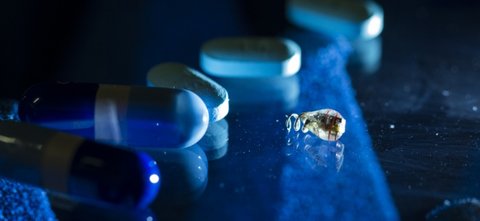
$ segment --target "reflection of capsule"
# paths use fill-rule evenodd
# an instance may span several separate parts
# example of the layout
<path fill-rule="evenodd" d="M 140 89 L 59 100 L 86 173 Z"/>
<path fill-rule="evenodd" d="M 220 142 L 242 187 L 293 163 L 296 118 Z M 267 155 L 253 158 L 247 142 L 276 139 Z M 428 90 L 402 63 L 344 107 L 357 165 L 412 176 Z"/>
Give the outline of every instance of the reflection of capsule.
<path fill-rule="evenodd" d="M 133 86 L 108 85 L 87 83 L 43 83 L 32 87 L 25 93 L 19 106 L 19 116 L 21 120 L 38 124 L 47 127 L 63 130 L 90 138 L 109 142 L 113 142 L 117 139 L 111 138 L 110 132 L 114 129 L 107 125 L 113 114 L 117 118 L 121 143 L 133 146 L 152 147 L 185 147 L 193 145 L 204 135 L 208 125 L 208 112 L 204 103 L 198 96 L 187 90 Z"/>
<path fill-rule="evenodd" d="M 0 173 L 3 177 L 44 188 L 90 202 L 101 202 L 130 207 L 146 207 L 156 196 L 160 183 L 160 174 L 155 162 L 147 155 L 143 153 L 130 151 L 86 140 L 82 138 L 28 124 L 11 122 L 0 122 Z"/>
<path fill-rule="evenodd" d="M 144 149 L 148 154 L 154 158 L 160 168 L 162 168 L 162 187 L 157 197 L 151 206 L 154 210 L 158 206 L 162 206 L 167 205 L 171 206 L 176 205 L 186 205 L 198 199 L 203 193 L 206 187 L 208 178 L 208 160 L 203 150 L 197 145 L 181 149 Z"/>

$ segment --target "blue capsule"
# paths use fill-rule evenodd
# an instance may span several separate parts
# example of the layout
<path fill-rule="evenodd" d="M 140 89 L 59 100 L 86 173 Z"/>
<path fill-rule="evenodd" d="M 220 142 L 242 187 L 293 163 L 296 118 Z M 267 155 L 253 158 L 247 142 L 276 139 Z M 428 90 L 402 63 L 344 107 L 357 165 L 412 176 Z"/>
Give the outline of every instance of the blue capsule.
<path fill-rule="evenodd" d="M 94 203 L 105 203 L 118 206 L 137 208 L 145 208 L 152 202 L 157 194 L 161 181 L 160 173 L 155 161 L 145 153 L 132 151 L 86 140 L 82 138 L 29 124 L 13 122 L 0 122 L 0 173 L 3 177 L 24 183 L 44 188 L 58 193 L 65 194 L 74 199 Z"/>
<path fill-rule="evenodd" d="M 186 90 L 163 88 L 151 88 L 139 86 L 110 85 L 87 83 L 43 83 L 34 86 L 26 91 L 19 105 L 19 116 L 21 120 L 47 127 L 62 130 L 89 138 L 102 141 L 140 147 L 188 147 L 199 141 L 205 133 L 209 120 L 207 108 L 202 100 L 194 93 Z"/>

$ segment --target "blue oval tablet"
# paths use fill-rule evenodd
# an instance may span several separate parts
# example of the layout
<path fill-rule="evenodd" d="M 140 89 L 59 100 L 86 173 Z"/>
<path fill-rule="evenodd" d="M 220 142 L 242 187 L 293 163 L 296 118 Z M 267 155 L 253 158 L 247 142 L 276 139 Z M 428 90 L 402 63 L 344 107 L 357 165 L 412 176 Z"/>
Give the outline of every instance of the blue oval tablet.
<path fill-rule="evenodd" d="M 383 29 L 383 9 L 377 4 L 372 1 L 358 1 L 336 0 L 289 0 L 287 3 L 287 17 L 290 22 L 300 27 L 317 32 L 332 36 L 342 35 L 351 40 L 364 39 L 370 39 L 379 35 Z"/>
<path fill-rule="evenodd" d="M 299 46 L 291 40 L 280 38 L 256 37 L 234 37 L 232 38 L 222 38 L 214 39 L 205 43 L 202 47 L 200 57 L 200 65 L 205 72 L 216 77 L 228 78 L 232 77 L 241 78 L 253 78 L 277 76 L 290 76 L 295 74 L 299 71 L 301 63 L 301 50 Z"/>

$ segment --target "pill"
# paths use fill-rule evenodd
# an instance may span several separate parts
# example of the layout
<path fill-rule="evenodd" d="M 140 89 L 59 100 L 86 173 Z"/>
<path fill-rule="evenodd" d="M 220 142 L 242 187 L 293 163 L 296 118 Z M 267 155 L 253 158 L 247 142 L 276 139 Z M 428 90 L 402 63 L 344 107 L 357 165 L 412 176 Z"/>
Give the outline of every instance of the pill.
<path fill-rule="evenodd" d="M 145 153 L 131 151 L 104 144 L 98 143 L 79 137 L 30 124 L 15 122 L 0 122 L 0 173 L 3 177 L 27 184 L 43 188 L 70 196 L 75 199 L 83 200 L 88 202 L 136 208 L 145 208 L 154 200 L 160 185 L 160 173 L 155 161 Z"/>
<path fill-rule="evenodd" d="M 254 77 L 277 76 L 288 76 L 296 74 L 300 68 L 301 62 L 301 49 L 296 43 L 289 39 L 262 37 L 234 37 L 230 38 L 219 38 L 207 42 L 202 46 L 200 56 L 200 67 L 208 74 L 218 77 Z"/>
<path fill-rule="evenodd" d="M 159 167 L 162 168 L 162 187 L 156 199 L 152 204 L 151 208 L 155 209 L 158 206 L 171 205 L 186 205 L 191 203 L 198 199 L 203 193 L 207 185 L 208 177 L 208 161 L 203 150 L 197 145 L 180 149 L 165 148 L 167 149 L 142 149 L 150 155 L 157 162 Z"/>
<path fill-rule="evenodd" d="M 210 123 L 206 132 L 203 138 L 198 142 L 198 146 L 199 146 L 204 150 L 207 157 L 209 161 L 219 159 L 225 156 L 228 150 L 228 141 L 229 137 L 228 130 L 228 123 L 226 119 L 222 119 L 222 120 L 215 122 Z"/>
<path fill-rule="evenodd" d="M 197 95 L 187 90 L 164 88 L 153 88 L 138 86 L 129 86 L 86 83 L 43 83 L 34 86 L 26 91 L 19 105 L 19 116 L 21 120 L 37 124 L 43 126 L 62 130 L 96 140 L 132 146 L 151 147 L 170 147 L 181 148 L 193 145 L 201 139 L 208 126 L 208 112 L 204 103 Z"/>
<path fill-rule="evenodd" d="M 147 86 L 173 88 L 182 89 L 186 89 L 191 91 L 198 95 L 204 102 L 208 108 L 210 122 L 214 122 L 222 119 L 229 113 L 229 99 L 227 90 L 217 83 L 203 74 L 180 63 L 165 63 L 154 66 L 147 74 Z"/>
<path fill-rule="evenodd" d="M 350 39 L 369 39 L 377 36 L 383 31 L 383 9 L 379 5 L 372 1 L 340 0 L 289 0 L 287 3 L 287 19 L 293 24 L 306 29 L 332 36 L 342 35 Z"/>

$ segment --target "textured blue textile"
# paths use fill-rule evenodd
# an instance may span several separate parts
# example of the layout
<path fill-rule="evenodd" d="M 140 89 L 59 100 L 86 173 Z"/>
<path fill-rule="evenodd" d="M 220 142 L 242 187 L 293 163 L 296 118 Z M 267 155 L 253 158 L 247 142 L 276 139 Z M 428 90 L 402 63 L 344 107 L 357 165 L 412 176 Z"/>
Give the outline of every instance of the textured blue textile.
<path fill-rule="evenodd" d="M 391 200 L 384 177 L 377 161 L 348 76 L 344 68 L 350 45 L 341 39 L 325 39 L 318 35 L 297 30 L 291 30 L 285 35 L 298 43 L 302 49 L 302 68 L 299 74 L 301 92 L 294 110 L 285 111 L 277 104 L 266 101 L 263 105 L 246 108 L 249 112 L 243 112 L 233 106 L 227 118 L 229 122 L 229 147 L 226 157 L 209 163 L 209 179 L 207 189 L 199 201 L 190 207 L 176 210 L 168 208 L 154 211 L 160 219 L 175 220 L 183 219 L 194 220 L 397 220 L 398 216 Z M 96 25 L 83 31 L 88 36 L 74 46 L 80 48 L 87 47 L 71 58 L 72 64 L 64 64 L 69 68 L 62 77 L 69 80 L 96 81 L 108 82 L 112 80 L 129 83 L 142 83 L 147 70 L 161 61 L 180 61 L 195 68 L 201 43 L 214 37 L 239 35 L 251 33 L 250 29 L 258 26 L 256 33 L 273 33 L 265 30 L 273 26 L 283 26 L 281 19 L 283 15 L 272 9 L 271 1 L 248 1 L 254 10 L 246 18 L 250 24 L 243 23 L 239 11 L 233 1 L 212 1 L 203 1 L 148 1 L 145 10 L 133 10 L 127 7 L 120 7 L 115 12 L 124 20 L 111 19 L 107 29 L 99 22 L 89 22 Z M 285 114 L 316 110 L 322 108 L 332 108 L 338 110 L 347 120 L 347 131 L 341 139 L 345 147 L 343 165 L 338 171 L 334 161 L 337 154 L 319 148 L 306 150 L 305 146 L 288 146 L 285 141 Z M 106 55 L 113 64 L 105 63 L 105 69 L 116 67 L 110 72 L 92 65 L 102 56 L 94 48 L 101 44 L 106 44 Z M 117 14 L 103 14 L 102 8 L 110 8 L 110 1 L 95 3 L 101 6 L 93 20 L 108 21 Z M 143 45 L 124 43 L 138 40 L 131 35 L 137 24 L 141 24 Z M 127 11 L 140 12 L 148 16 L 139 22 L 129 21 L 136 16 L 120 16 Z M 136 65 L 125 62 L 133 60 L 131 54 L 141 54 Z M 262 17 L 273 17 L 265 22 L 257 22 Z M 136 67 L 133 75 L 128 70 L 129 65 Z M 121 57 L 118 48 L 130 56 Z M 272 95 L 258 93 L 254 98 Z M 125 19 L 130 26 L 120 25 Z M 10 208 L 7 202 L 2 208 Z M 189 7 L 184 6 L 189 3 L 195 3 Z M 20 201 L 26 204 L 32 201 Z M 231 102 L 236 102 L 232 96 Z"/>
<path fill-rule="evenodd" d="M 308 162 L 312 156 L 311 152 L 300 145 L 299 150 L 284 162 L 281 178 L 281 189 L 283 197 L 280 213 L 280 220 L 398 220 L 398 215 L 394 206 L 382 171 L 372 149 L 372 145 L 363 120 L 361 111 L 355 99 L 349 76 L 346 72 L 345 67 L 350 48 L 349 43 L 341 39 L 323 39 L 318 35 L 297 30 L 288 32 L 287 36 L 298 42 L 302 49 L 302 67 L 299 73 L 301 88 L 300 100 L 296 108 L 297 113 L 327 108 L 331 108 L 340 112 L 347 121 L 345 135 L 340 139 L 344 146 L 344 153 L 343 166 L 339 171 L 328 169 L 324 166 L 313 167 Z M 286 146 L 285 150 L 290 153 L 292 147 Z"/>
<path fill-rule="evenodd" d="M 46 193 L 43 190 L 26 185 L 21 184 L 2 178 L 0 181 L 0 220 L 43 220 L 56 220 L 55 215 L 51 209 Z M 5 100 L 0 102 L 0 120 L 18 120 L 17 111 L 17 103 L 14 101 Z"/>
<path fill-rule="evenodd" d="M 56 220 L 55 215 L 52 211 L 46 194 L 43 190 L 4 179 L 0 179 L 0 220 L 16 220 L 20 221 L 35 220 L 41 221 Z"/>
<path fill-rule="evenodd" d="M 347 131 L 341 139 L 344 145 L 343 166 L 339 167 L 335 158 L 337 153 L 317 147 L 306 148 L 305 142 L 300 142 L 298 147 L 287 145 L 284 138 L 286 133 L 283 123 L 284 115 L 289 113 L 268 102 L 260 109 L 254 106 L 247 113 L 233 109 L 228 118 L 231 126 L 228 156 L 211 163 L 209 170 L 209 182 L 206 192 L 197 204 L 185 210 L 152 211 L 162 218 L 178 218 L 179 214 L 185 218 L 195 220 L 269 220 L 273 219 L 284 220 L 397 220 L 398 216 L 391 200 L 386 182 L 372 149 L 371 143 L 345 67 L 346 59 L 350 51 L 349 44 L 341 39 L 325 39 L 318 35 L 297 30 L 291 30 L 285 35 L 296 41 L 302 48 L 302 68 L 299 74 L 301 92 L 294 112 L 298 113 L 325 108 L 337 109 L 347 120 Z M 3 199 L 0 206 L 4 218 L 49 220 L 54 218 L 47 199 L 43 191 L 0 179 L 0 188 Z M 3 114 L 4 118 L 12 118 L 13 114 Z M 320 141 L 313 143 L 323 145 Z M 301 134 L 300 139 L 306 136 Z"/>
<path fill-rule="evenodd" d="M 190 220 L 358 220 L 398 220 L 398 215 L 391 198 L 386 182 L 372 148 L 371 142 L 351 85 L 349 76 L 345 70 L 345 64 L 350 51 L 349 43 L 341 39 L 327 39 L 315 34 L 292 29 L 284 35 L 294 40 L 302 47 L 302 67 L 298 75 L 300 82 L 296 87 L 295 78 L 282 86 L 275 80 L 258 79 L 238 80 L 222 85 L 229 89 L 231 109 L 227 118 L 229 125 L 228 154 L 221 159 L 209 162 L 209 182 L 203 197 L 194 205 L 186 209 L 174 210 L 167 209 L 156 211 L 160 219 L 177 219 L 181 217 Z M 334 143 L 324 142 L 309 133 L 293 132 L 287 133 L 285 126 L 285 114 L 298 113 L 332 107 L 337 110 L 347 119 L 347 131 L 341 139 L 344 145 L 343 153 Z M 291 95 L 300 87 L 299 99 L 292 99 Z M 290 146 L 288 139 L 294 140 Z"/>

